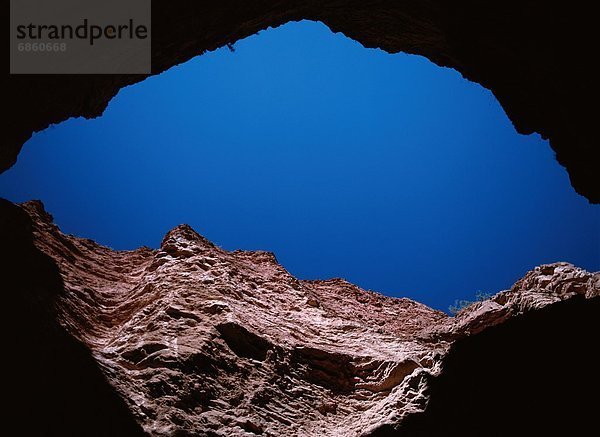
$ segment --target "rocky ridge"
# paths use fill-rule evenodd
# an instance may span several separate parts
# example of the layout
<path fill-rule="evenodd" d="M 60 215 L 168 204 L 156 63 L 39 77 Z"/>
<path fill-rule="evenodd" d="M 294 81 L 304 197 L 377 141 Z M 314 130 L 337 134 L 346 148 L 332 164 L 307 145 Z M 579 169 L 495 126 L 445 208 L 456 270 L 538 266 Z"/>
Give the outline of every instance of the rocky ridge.
<path fill-rule="evenodd" d="M 107 381 L 123 400 L 135 420 L 149 435 L 268 436 L 350 436 L 375 435 L 383 429 L 396 430 L 407 418 L 425 411 L 430 397 L 428 387 L 444 370 L 444 360 L 457 341 L 478 336 L 492 328 L 574 298 L 597 302 L 600 291 L 600 273 L 590 273 L 566 263 L 543 265 L 528 273 L 510 289 L 472 305 L 453 318 L 408 299 L 390 298 L 355 286 L 341 279 L 305 281 L 292 277 L 269 252 L 224 251 L 184 224 L 168 232 L 158 250 L 143 248 L 132 251 L 114 251 L 92 241 L 63 234 L 39 201 L 21 205 L 31 219 L 34 245 L 57 264 L 64 287 L 55 302 L 57 320 L 66 331 L 89 349 Z"/>

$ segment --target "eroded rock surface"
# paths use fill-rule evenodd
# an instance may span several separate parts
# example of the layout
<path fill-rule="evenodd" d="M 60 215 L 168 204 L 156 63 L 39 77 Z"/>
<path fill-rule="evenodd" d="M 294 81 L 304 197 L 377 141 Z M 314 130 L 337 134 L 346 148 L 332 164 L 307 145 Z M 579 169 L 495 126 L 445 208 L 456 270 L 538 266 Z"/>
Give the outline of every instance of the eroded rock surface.
<path fill-rule="evenodd" d="M 56 300 L 56 318 L 65 331 L 89 348 L 104 376 L 126 404 L 136 422 L 150 435 L 269 436 L 353 436 L 394 434 L 409 417 L 418 417 L 427 407 L 432 383 L 444 373 L 445 359 L 455 344 L 479 337 L 489 330 L 573 298 L 597 303 L 600 292 L 600 277 L 566 263 L 538 266 L 510 289 L 469 307 L 453 318 L 408 299 L 392 298 L 361 289 L 341 279 L 305 282 L 292 277 L 269 252 L 224 251 L 184 224 L 168 232 L 158 250 L 115 251 L 88 240 L 62 234 L 38 201 L 22 205 L 32 220 L 34 245 L 56 262 L 65 287 Z"/>

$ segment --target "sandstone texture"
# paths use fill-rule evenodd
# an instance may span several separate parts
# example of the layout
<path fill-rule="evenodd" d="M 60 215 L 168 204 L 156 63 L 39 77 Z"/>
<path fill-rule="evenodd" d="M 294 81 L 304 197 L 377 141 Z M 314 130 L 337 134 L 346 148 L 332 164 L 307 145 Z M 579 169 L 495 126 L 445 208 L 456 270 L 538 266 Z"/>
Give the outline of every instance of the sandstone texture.
<path fill-rule="evenodd" d="M 559 162 L 567 168 L 574 189 L 594 203 L 600 202 L 600 186 L 597 181 L 598 145 L 592 95 L 598 86 L 595 62 L 597 24 L 593 3 L 576 0 L 567 4 L 537 0 L 492 0 L 484 2 L 469 0 L 321 0 L 259 0 L 181 1 L 153 0 L 152 5 L 152 74 L 158 74 L 205 52 L 219 48 L 268 28 L 303 19 L 319 21 L 368 47 L 376 47 L 391 53 L 403 52 L 425 56 L 438 65 L 455 69 L 467 79 L 478 83 L 492 91 L 519 132 L 525 134 L 538 133 L 549 140 Z M 72 117 L 98 117 L 120 89 L 145 79 L 145 75 L 10 75 L 4 101 L 10 116 L 0 148 L 0 172 L 13 165 L 24 142 L 35 132 Z M 197 102 L 198 114 L 210 110 L 210 102 Z"/>
<path fill-rule="evenodd" d="M 31 201 L 19 207 L 3 203 L 5 228 L 21 229 L 6 240 L 16 242 L 31 262 L 24 267 L 14 264 L 18 284 L 12 289 L 26 294 L 26 300 L 19 304 L 23 313 L 42 308 L 43 332 L 55 322 L 62 337 L 51 337 L 45 342 L 75 341 L 89 356 L 80 365 L 102 375 L 106 390 L 112 390 L 115 398 L 98 396 L 101 407 L 113 420 L 116 428 L 94 434 L 91 417 L 77 429 L 62 428 L 56 435 L 248 436 L 312 436 L 429 435 L 456 435 L 444 414 L 469 403 L 469 376 L 451 376 L 482 360 L 469 375 L 478 375 L 473 391 L 499 378 L 486 372 L 497 363 L 503 363 L 498 372 L 511 376 L 503 385 L 536 378 L 523 369 L 544 367 L 563 373 L 574 361 L 555 370 L 555 362 L 540 363 L 548 352 L 563 356 L 556 335 L 544 336 L 557 328 L 571 339 L 571 347 L 582 347 L 577 339 L 596 338 L 600 276 L 566 263 L 543 265 L 529 272 L 510 289 L 462 310 L 455 318 L 408 299 L 394 298 L 363 290 L 341 279 L 306 281 L 291 276 L 270 252 L 224 251 L 184 224 L 168 232 L 158 250 L 143 248 L 132 251 L 115 251 L 89 240 L 63 234 L 39 201 Z M 529 356 L 526 348 L 516 356 L 509 346 L 533 335 L 535 345 L 549 345 Z M 47 277 L 46 269 L 56 276 L 55 293 L 43 300 L 41 294 L 48 281 L 34 282 L 31 276 Z M 501 389 L 491 387 L 479 396 L 478 405 L 502 396 Z M 522 399 L 534 396 L 540 406 L 545 404 L 544 394 L 523 388 Z M 587 367 L 588 388 L 597 387 L 596 369 Z M 494 428 L 471 433 L 464 429 L 461 435 L 495 435 Z M 578 349 L 570 359 L 581 362 L 586 352 Z M 70 390 L 69 375 L 61 375 L 65 391 Z M 511 361 L 505 362 L 492 355 L 499 350 Z M 43 363 L 52 359 L 52 349 L 39 359 Z M 448 388 L 449 381 L 465 389 Z M 432 431 L 432 422 L 445 428 Z M 495 346 L 488 354 L 486 344 Z"/>

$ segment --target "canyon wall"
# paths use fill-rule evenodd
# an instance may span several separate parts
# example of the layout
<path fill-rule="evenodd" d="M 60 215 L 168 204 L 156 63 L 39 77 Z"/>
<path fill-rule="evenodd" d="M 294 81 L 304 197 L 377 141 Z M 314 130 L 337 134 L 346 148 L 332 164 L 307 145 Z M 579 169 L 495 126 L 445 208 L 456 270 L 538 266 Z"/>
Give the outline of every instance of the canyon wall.
<path fill-rule="evenodd" d="M 528 273 L 510 289 L 471 305 L 452 317 L 413 301 L 365 291 L 341 279 L 306 281 L 293 278 L 269 252 L 224 251 L 184 224 L 168 232 L 158 250 L 143 248 L 131 251 L 115 251 L 89 240 L 63 234 L 39 201 L 18 206 L 1 202 L 2 229 L 13 228 L 4 245 L 10 260 L 5 276 L 10 301 L 9 324 L 17 330 L 13 372 L 16 413 L 25 416 L 19 423 L 31 435 L 98 435 L 323 436 L 531 435 L 547 429 L 579 430 L 593 425 L 592 405 L 585 405 L 586 393 L 599 389 L 591 353 L 597 340 L 600 276 L 563 262 L 541 266 Z"/>
<path fill-rule="evenodd" d="M 62 234 L 38 201 L 19 206 L 0 200 L 0 232 L 3 257 L 2 289 L 6 295 L 8 416 L 19 435 L 102 436 L 170 435 L 429 436 L 584 435 L 596 426 L 594 406 L 585 400 L 600 389 L 593 356 L 598 330 L 600 275 L 563 263 L 539 266 L 509 289 L 452 317 L 410 300 L 391 298 L 361 289 L 341 279 L 302 281 L 291 276 L 269 252 L 224 252 L 185 225 L 169 231 L 158 250 L 115 251 L 88 240 Z M 593 61 L 595 25 L 590 2 L 495 1 L 339 0 L 222 1 L 214 2 L 154 0 L 152 30 L 153 74 L 266 29 L 301 19 L 317 20 L 370 48 L 423 55 L 438 65 L 452 68 L 492 91 L 520 134 L 538 133 L 549 140 L 559 162 L 567 168 L 574 188 L 593 203 L 600 202 L 591 96 L 597 87 Z M 72 117 L 98 117 L 120 89 L 145 79 L 143 75 L 9 75 L 6 101 L 10 116 L 0 148 L 0 172 L 13 166 L 22 146 L 33 133 Z M 208 102 L 197 102 L 199 112 L 211 110 Z"/>

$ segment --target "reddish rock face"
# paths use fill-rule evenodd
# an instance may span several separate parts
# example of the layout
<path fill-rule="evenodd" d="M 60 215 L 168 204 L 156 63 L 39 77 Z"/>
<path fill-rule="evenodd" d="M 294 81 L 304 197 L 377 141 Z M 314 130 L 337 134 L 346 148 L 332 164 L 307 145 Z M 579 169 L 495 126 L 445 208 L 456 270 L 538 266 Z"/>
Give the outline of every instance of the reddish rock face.
<path fill-rule="evenodd" d="M 34 245 L 57 264 L 65 288 L 56 298 L 56 318 L 66 332 L 88 348 L 108 382 L 121 397 L 135 422 L 149 435 L 187 435 L 358 436 L 393 432 L 425 410 L 431 395 L 429 388 L 444 372 L 446 356 L 457 344 L 485 336 L 487 331 L 574 298 L 597 304 L 600 291 L 600 273 L 592 274 L 566 263 L 544 265 L 530 272 L 510 289 L 470 306 L 453 318 L 408 299 L 392 298 L 361 289 L 341 279 L 305 282 L 292 277 L 269 252 L 223 251 L 184 224 L 168 232 L 158 250 L 115 251 L 88 240 L 62 234 L 38 201 L 21 206 L 31 218 Z"/>

